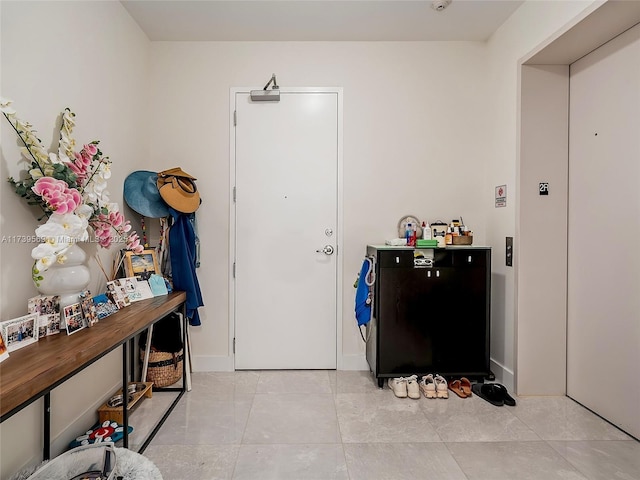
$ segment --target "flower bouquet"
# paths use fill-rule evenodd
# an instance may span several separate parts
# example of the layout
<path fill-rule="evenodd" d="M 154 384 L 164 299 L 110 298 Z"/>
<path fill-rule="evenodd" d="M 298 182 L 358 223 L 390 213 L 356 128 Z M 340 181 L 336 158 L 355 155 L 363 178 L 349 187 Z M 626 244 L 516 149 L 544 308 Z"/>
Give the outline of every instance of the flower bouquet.
<path fill-rule="evenodd" d="M 83 145 L 79 152 L 74 150 L 76 143 L 71 134 L 75 125 L 75 114 L 68 108 L 62 112 L 62 122 L 57 152 L 47 152 L 32 125 L 17 118 L 9 100 L 0 98 L 0 110 L 17 134 L 24 145 L 21 150 L 25 160 L 29 165 L 27 177 L 21 180 L 9 179 L 17 194 L 26 200 L 28 204 L 38 206 L 44 214 L 37 220 L 47 219 L 34 232 L 41 243 L 32 250 L 33 265 L 32 275 L 37 287 L 43 279 L 42 273 L 56 262 L 65 263 L 65 253 L 76 241 L 88 241 L 90 227 L 99 246 L 106 248 L 114 241 L 125 242 L 128 249 L 139 253 L 144 249 L 137 234 L 131 230 L 131 226 L 119 210 L 118 203 L 110 202 L 107 181 L 111 175 L 110 169 L 111 161 L 99 150 L 99 140 Z"/>

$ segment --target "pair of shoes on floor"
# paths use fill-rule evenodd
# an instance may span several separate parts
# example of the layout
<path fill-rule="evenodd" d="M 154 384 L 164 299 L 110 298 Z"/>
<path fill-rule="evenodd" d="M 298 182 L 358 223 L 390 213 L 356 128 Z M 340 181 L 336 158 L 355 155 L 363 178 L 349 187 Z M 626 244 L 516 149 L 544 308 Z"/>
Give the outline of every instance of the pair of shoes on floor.
<path fill-rule="evenodd" d="M 408 377 L 404 377 L 392 378 L 388 380 L 388 385 L 393 391 L 396 397 L 400 398 L 404 398 L 408 397 L 412 399 L 420 399 L 420 393 L 416 374 Z"/>
<path fill-rule="evenodd" d="M 507 390 L 503 385 L 496 383 L 474 383 L 471 390 L 479 397 L 496 406 L 501 406 L 506 405 L 511 406 L 515 406 L 516 402 L 514 398 L 510 396 Z"/>
<path fill-rule="evenodd" d="M 447 383 L 444 377 L 437 374 L 429 374 L 422 377 L 419 384 L 420 389 L 426 398 L 442 398 L 447 399 L 448 397 Z"/>
<path fill-rule="evenodd" d="M 471 382 L 466 377 L 462 377 L 459 379 L 453 379 L 449 380 L 448 388 L 461 398 L 466 398 L 472 396 L 472 391 Z"/>

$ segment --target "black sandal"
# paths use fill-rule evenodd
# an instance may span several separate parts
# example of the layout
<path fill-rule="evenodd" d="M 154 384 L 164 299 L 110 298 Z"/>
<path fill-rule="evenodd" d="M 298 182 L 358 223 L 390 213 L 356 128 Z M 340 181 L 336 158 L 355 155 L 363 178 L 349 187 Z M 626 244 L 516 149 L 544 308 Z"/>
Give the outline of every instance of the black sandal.
<path fill-rule="evenodd" d="M 472 385 L 472 389 L 473 393 L 490 403 L 496 406 L 503 406 L 505 402 L 504 401 L 504 397 L 502 393 L 499 389 L 495 388 L 494 384 L 488 384 L 476 383 Z"/>
<path fill-rule="evenodd" d="M 516 402 L 514 398 L 510 396 L 507 390 L 503 385 L 499 384 L 493 384 L 496 389 L 501 393 L 503 399 L 504 405 L 511 406 L 515 406 Z"/>

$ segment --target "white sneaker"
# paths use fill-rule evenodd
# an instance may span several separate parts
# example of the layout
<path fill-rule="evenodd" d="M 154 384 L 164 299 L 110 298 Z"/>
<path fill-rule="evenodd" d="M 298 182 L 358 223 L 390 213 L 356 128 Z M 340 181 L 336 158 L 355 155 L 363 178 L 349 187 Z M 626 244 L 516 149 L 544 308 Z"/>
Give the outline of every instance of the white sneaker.
<path fill-rule="evenodd" d="M 434 377 L 434 381 L 436 392 L 437 398 L 441 398 L 448 399 L 448 387 L 446 379 L 440 375 L 436 374 Z"/>
<path fill-rule="evenodd" d="M 401 398 L 406 398 L 408 393 L 407 388 L 407 382 L 405 378 L 401 377 L 397 378 L 392 378 L 388 380 L 388 385 L 393 391 L 396 397 Z"/>
<path fill-rule="evenodd" d="M 417 375 L 413 375 L 406 378 L 407 390 L 408 397 L 412 399 L 419 399 L 421 395 L 418 384 Z"/>
<path fill-rule="evenodd" d="M 422 377 L 419 386 L 423 393 L 426 398 L 437 398 L 436 389 L 432 373 L 427 375 Z"/>

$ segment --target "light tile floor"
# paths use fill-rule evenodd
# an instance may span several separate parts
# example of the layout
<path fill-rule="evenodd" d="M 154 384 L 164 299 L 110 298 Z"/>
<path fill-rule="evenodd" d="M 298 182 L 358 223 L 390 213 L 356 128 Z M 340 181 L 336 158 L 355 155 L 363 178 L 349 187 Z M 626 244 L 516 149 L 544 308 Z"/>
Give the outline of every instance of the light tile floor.
<path fill-rule="evenodd" d="M 343 480 L 423 480 L 640 480 L 640 443 L 566 397 L 519 397 L 517 407 L 496 407 L 477 397 L 462 399 L 452 394 L 449 399 L 397 399 L 389 388 L 378 389 L 369 372 L 330 371 L 239 371 L 227 373 L 197 373 L 193 375 L 193 389 L 183 397 L 144 454 L 158 466 L 165 480 Z"/>

